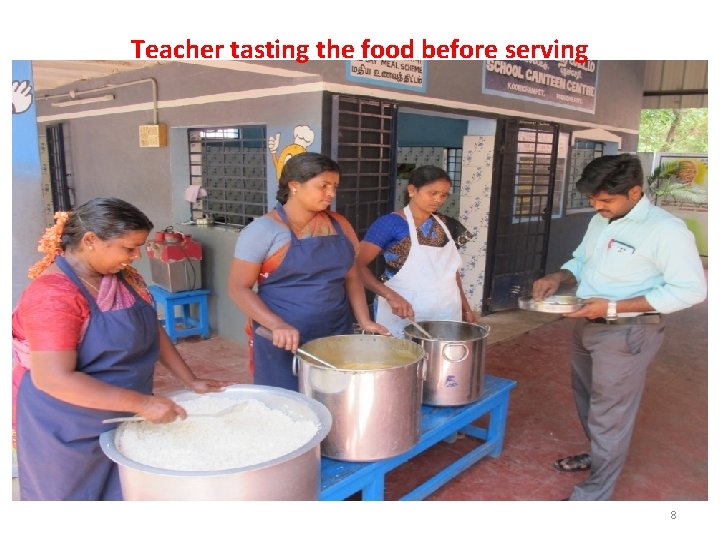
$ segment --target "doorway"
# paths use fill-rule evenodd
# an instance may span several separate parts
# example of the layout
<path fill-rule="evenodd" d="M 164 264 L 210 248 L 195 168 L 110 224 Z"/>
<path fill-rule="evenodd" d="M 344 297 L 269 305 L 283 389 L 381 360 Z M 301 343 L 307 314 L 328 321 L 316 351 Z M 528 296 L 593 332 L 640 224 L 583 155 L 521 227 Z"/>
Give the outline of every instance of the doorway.
<path fill-rule="evenodd" d="M 488 247 L 482 309 L 483 314 L 516 308 L 519 296 L 529 293 L 533 281 L 545 274 L 558 149 L 559 125 L 555 124 L 518 119 L 503 119 L 498 121 L 493 172 Z"/>

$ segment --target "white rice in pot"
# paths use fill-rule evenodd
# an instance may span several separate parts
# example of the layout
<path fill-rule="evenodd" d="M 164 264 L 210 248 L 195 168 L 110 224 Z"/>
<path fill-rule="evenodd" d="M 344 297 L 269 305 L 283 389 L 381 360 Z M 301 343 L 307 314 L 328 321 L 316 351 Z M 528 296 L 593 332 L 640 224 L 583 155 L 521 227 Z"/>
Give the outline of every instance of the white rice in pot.
<path fill-rule="evenodd" d="M 315 436 L 319 429 L 319 424 L 307 419 L 295 419 L 280 410 L 272 409 L 260 401 L 252 399 L 238 400 L 211 395 L 204 395 L 197 398 L 176 402 L 188 411 L 188 419 L 162 424 L 155 424 L 148 422 L 126 422 L 118 428 L 115 439 L 118 451 L 130 459 L 145 465 L 174 471 L 215 471 L 246 467 L 269 461 L 286 455 L 303 446 Z M 234 405 L 230 412 L 217 417 L 202 417 L 192 418 L 192 414 L 214 414 Z"/>

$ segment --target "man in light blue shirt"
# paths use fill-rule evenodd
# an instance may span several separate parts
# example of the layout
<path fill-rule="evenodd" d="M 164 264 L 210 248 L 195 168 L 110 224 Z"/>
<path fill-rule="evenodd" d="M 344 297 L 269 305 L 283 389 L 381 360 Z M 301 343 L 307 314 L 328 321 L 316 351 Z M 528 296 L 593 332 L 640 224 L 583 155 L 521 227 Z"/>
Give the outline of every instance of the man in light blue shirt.
<path fill-rule="evenodd" d="M 573 336 L 571 381 L 580 420 L 590 443 L 590 452 L 557 460 L 554 468 L 563 471 L 591 470 L 590 476 L 574 488 L 569 500 L 610 500 L 628 454 L 631 436 L 644 385 L 647 368 L 662 344 L 664 333 L 662 315 L 687 308 L 703 301 L 707 293 L 706 279 L 694 238 L 682 220 L 651 204 L 642 192 L 643 176 L 641 164 L 635 156 L 624 154 L 597 158 L 587 165 L 576 185 L 579 192 L 586 194 L 597 213 L 591 220 L 581 243 L 562 269 L 537 280 L 533 287 L 533 297 L 539 300 L 555 293 L 562 283 L 577 283 L 577 296 L 585 300 L 582 309 L 565 316 L 578 319 Z"/>

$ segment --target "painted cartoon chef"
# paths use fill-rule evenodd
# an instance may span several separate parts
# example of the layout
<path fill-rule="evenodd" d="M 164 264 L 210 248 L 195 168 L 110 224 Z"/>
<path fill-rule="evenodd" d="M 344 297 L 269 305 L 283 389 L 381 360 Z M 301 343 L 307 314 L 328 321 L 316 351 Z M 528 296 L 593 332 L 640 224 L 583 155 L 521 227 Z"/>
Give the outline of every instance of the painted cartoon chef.
<path fill-rule="evenodd" d="M 315 135 L 312 129 L 306 125 L 299 125 L 295 127 L 293 134 L 294 136 L 294 143 L 287 145 L 277 156 L 277 150 L 279 146 L 280 136 L 279 132 L 274 136 L 269 137 L 268 142 L 268 146 L 275 166 L 277 178 L 279 180 L 283 168 L 286 162 L 293 156 L 307 151 L 309 146 L 313 143 Z"/>

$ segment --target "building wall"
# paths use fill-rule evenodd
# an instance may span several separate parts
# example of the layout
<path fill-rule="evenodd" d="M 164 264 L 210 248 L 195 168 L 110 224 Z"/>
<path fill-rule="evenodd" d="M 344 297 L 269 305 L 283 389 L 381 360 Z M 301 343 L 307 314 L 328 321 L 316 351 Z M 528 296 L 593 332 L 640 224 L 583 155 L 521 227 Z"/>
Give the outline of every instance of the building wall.
<path fill-rule="evenodd" d="M 580 243 L 589 222 L 594 212 L 589 211 L 565 215 L 562 219 L 554 219 L 551 221 L 547 260 L 546 261 L 546 271 L 549 273 L 559 270 L 560 266 L 570 259 L 573 251 Z"/>
<path fill-rule="evenodd" d="M 490 220 L 490 195 L 492 187 L 493 164 L 495 139 L 494 135 L 469 135 L 464 138 L 463 152 L 462 184 L 459 204 L 460 208 L 460 220 L 472 234 L 473 238 L 460 250 L 463 261 L 463 267 L 461 273 L 465 294 L 473 310 L 478 311 L 482 310 L 483 291 L 485 280 L 488 236 Z"/>
<path fill-rule="evenodd" d="M 304 92 L 288 95 L 274 95 L 270 92 L 258 92 L 256 88 L 287 83 L 286 79 L 180 64 L 163 66 L 134 76 L 134 80 L 152 76 L 157 80 L 159 101 L 159 122 L 168 125 L 168 145 L 161 148 L 139 148 L 139 125 L 153 123 L 152 109 L 91 116 L 62 112 L 41 100 L 40 129 L 53 122 L 65 123 L 69 136 L 67 142 L 72 158 L 71 180 L 78 203 L 100 196 L 117 196 L 135 204 L 147 214 L 159 232 L 170 225 L 203 243 L 203 287 L 211 289 L 210 314 L 212 330 L 232 339 L 243 341 L 245 318 L 229 299 L 227 292 L 227 274 L 238 233 L 237 229 L 221 227 L 204 228 L 182 224 L 190 219 L 190 203 L 183 198 L 189 182 L 189 163 L 187 128 L 265 124 L 268 136 L 279 136 L 279 150 L 294 142 L 294 131 L 297 126 L 308 126 L 313 130 L 314 140 L 305 150 L 320 152 L 322 136 L 322 92 Z M 146 102 L 151 90 L 150 83 L 116 88 L 112 107 L 132 107 L 132 103 Z M 270 206 L 274 206 L 277 177 L 272 156 L 267 152 L 268 198 Z M 234 100 L 213 102 L 212 95 L 230 90 L 237 91 Z M 148 259 L 144 257 L 135 265 L 149 282 L 151 277 Z M 102 111 L 102 107 L 89 106 L 82 109 Z M 163 102 L 168 102 L 173 106 L 163 107 Z M 180 98 L 186 102 L 173 103 Z"/>
<path fill-rule="evenodd" d="M 323 113 L 322 91 L 391 99 L 408 108 L 425 113 L 461 115 L 465 120 L 436 119 L 435 126 L 451 125 L 457 139 L 463 126 L 467 135 L 494 135 L 494 119 L 508 115 L 545 119 L 560 123 L 567 129 L 605 129 L 623 138 L 623 151 L 633 150 L 637 139 L 643 85 L 644 63 L 639 61 L 600 61 L 595 114 L 481 93 L 483 62 L 428 61 L 426 92 L 383 88 L 346 79 L 346 62 L 297 62 L 214 62 L 210 64 L 173 62 L 97 80 L 85 81 L 52 91 L 53 97 L 37 101 L 39 128 L 57 122 L 65 123 L 72 160 L 72 181 L 78 203 L 97 196 L 117 196 L 135 203 L 146 212 L 159 230 L 171 225 L 200 239 L 204 246 L 203 285 L 211 290 L 211 322 L 214 331 L 232 339 L 244 341 L 241 331 L 245 319 L 227 298 L 226 275 L 238 231 L 182 225 L 190 218 L 190 204 L 183 199 L 190 172 L 185 136 L 186 128 L 257 124 L 266 124 L 268 137 L 280 134 L 280 149 L 294 140 L 293 130 L 299 126 L 311 126 L 315 139 L 306 149 L 320 152 L 329 139 L 327 112 Z M 558 261 L 564 261 L 578 242 L 565 233 L 583 231 L 590 214 L 574 214 L 552 224 L 548 270 Z M 68 90 L 87 92 L 107 85 L 116 98 L 109 102 L 61 109 L 50 106 L 54 101 L 66 98 Z M 168 146 L 160 148 L 139 148 L 138 125 L 155 123 L 155 117 L 169 128 Z M 272 156 L 267 152 L 268 199 L 273 205 L 276 180 Z M 35 249 L 25 241 L 17 249 L 26 255 Z M 149 265 L 142 260 L 137 267 L 149 279 Z M 157 82 L 157 109 L 153 103 L 153 81 Z M 478 197 L 479 191 L 468 186 L 467 196 Z M 421 137 L 422 130 L 415 128 L 415 137 Z M 483 169 L 484 179 L 491 172 Z"/>
<path fill-rule="evenodd" d="M 443 129 L 448 121 L 457 122 L 454 127 L 459 128 L 461 122 L 468 122 L 467 134 L 494 135 L 494 118 L 507 115 L 541 119 L 559 123 L 564 131 L 604 131 L 621 140 L 621 152 L 631 152 L 636 150 L 642 100 L 645 65 L 643 61 L 599 61 L 596 104 L 595 113 L 584 112 L 518 99 L 482 94 L 483 61 L 430 61 L 426 63 L 427 87 L 425 93 L 395 88 L 390 89 L 346 79 L 345 62 L 310 62 L 300 66 L 287 62 L 285 66 L 308 72 L 318 73 L 334 91 L 391 97 L 416 111 L 422 109 L 467 115 L 468 121 L 419 115 L 413 115 L 413 120 L 421 118 L 425 134 L 433 125 Z M 568 214 L 563 213 L 562 217 L 553 219 L 551 223 L 547 264 L 548 271 L 555 269 L 569 258 L 581 239 L 592 212 Z M 479 133 L 472 127 L 478 123 L 492 125 L 492 130 Z M 606 149 L 610 154 L 618 151 L 615 144 L 608 144 Z M 464 186 L 463 189 L 477 191 L 479 186 Z M 477 267 L 481 260 L 476 257 L 473 261 Z M 404 137 L 409 136 L 406 131 L 399 133 Z"/>
<path fill-rule="evenodd" d="M 482 93 L 483 61 L 428 61 L 426 74 L 427 86 L 425 93 L 397 88 L 384 88 L 374 85 L 347 80 L 345 61 L 311 61 L 304 64 L 282 61 L 273 64 L 287 69 L 320 75 L 325 84 L 332 86 L 331 90 L 341 91 L 340 85 L 345 86 L 348 93 L 365 93 L 369 95 L 392 94 L 397 100 L 411 102 L 416 109 L 420 104 L 455 112 L 459 110 L 480 116 L 487 115 L 540 115 L 561 123 L 574 124 L 578 126 L 602 126 L 610 131 L 619 130 L 623 133 L 637 134 L 642 103 L 645 62 L 632 60 L 612 61 L 599 61 L 596 109 L 594 113 L 590 113 L 533 102 Z"/>

